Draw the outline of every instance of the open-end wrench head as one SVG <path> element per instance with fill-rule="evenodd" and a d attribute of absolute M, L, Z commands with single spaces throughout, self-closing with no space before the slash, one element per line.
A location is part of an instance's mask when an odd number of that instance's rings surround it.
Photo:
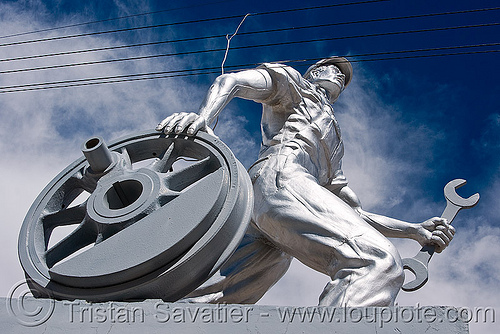
<path fill-rule="evenodd" d="M 456 206 L 464 208 L 470 208 L 476 205 L 480 197 L 478 193 L 475 194 L 467 198 L 462 197 L 456 193 L 456 189 L 460 188 L 468 182 L 463 179 L 454 179 L 446 184 L 444 188 L 444 193 L 445 197 L 448 201 Z"/>
<path fill-rule="evenodd" d="M 403 268 L 409 270 L 415 275 L 415 279 L 407 283 L 402 286 L 402 290 L 409 292 L 417 290 L 427 283 L 428 279 L 428 270 L 427 266 L 423 263 L 414 258 L 404 258 L 402 260 Z"/>

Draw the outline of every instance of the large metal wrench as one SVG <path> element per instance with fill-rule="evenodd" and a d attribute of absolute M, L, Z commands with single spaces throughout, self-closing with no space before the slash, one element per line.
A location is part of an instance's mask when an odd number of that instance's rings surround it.
<path fill-rule="evenodd" d="M 409 270 L 415 275 L 415 279 L 403 285 L 402 290 L 407 291 L 415 291 L 422 287 L 428 280 L 428 264 L 435 251 L 435 246 L 431 245 L 427 245 L 422 248 L 417 255 L 412 258 L 402 258 L 403 268 Z M 463 198 L 456 193 L 456 189 L 466 184 L 466 180 L 462 179 L 455 179 L 446 184 L 444 188 L 444 194 L 447 201 L 446 207 L 441 217 L 446 219 L 450 224 L 457 214 L 461 209 L 474 207 L 477 203 L 480 197 L 478 193 L 473 195 L 468 198 Z"/>

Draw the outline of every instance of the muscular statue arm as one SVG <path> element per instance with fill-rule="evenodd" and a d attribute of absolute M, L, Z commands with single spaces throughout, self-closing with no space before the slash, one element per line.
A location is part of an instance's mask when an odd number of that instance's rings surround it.
<path fill-rule="evenodd" d="M 436 246 L 436 251 L 440 252 L 447 247 L 452 239 L 455 232 L 454 228 L 447 223 L 446 219 L 434 217 L 421 223 L 411 223 L 380 215 L 368 212 L 362 209 L 360 202 L 356 194 L 348 187 L 346 186 L 339 190 L 337 195 L 360 215 L 360 217 L 386 237 L 401 238 L 410 238 L 418 241 L 421 245 L 432 244 Z"/>
<path fill-rule="evenodd" d="M 271 77 L 267 71 L 263 69 L 253 69 L 235 73 L 222 75 L 217 78 L 210 88 L 206 96 L 199 109 L 199 114 L 205 118 L 210 124 L 225 106 L 235 97 L 260 101 L 264 100 L 271 95 L 273 86 Z"/>
<path fill-rule="evenodd" d="M 218 77 L 213 83 L 199 109 L 199 113 L 176 113 L 166 118 L 157 126 L 157 130 L 162 130 L 166 133 L 172 132 L 179 133 L 186 131 L 189 134 L 194 134 L 200 130 L 208 131 L 208 125 L 212 123 L 225 106 L 235 97 L 258 101 L 264 100 L 272 94 L 273 90 L 272 78 L 266 70 L 262 69 L 252 69 L 234 73 L 225 74 Z"/>

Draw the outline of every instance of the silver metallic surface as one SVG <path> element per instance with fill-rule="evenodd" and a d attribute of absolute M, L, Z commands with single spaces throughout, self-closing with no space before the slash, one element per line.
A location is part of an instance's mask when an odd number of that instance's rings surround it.
<path fill-rule="evenodd" d="M 348 186 L 341 167 L 344 146 L 339 126 L 330 103 L 335 101 L 352 77 L 352 68 L 345 58 L 333 57 L 317 63 L 309 70 L 306 79 L 294 69 L 283 64 L 264 64 L 258 68 L 219 76 L 214 82 L 200 108 L 199 113 L 177 113 L 166 118 L 156 128 L 166 133 L 196 133 L 200 130 L 211 131 L 209 126 L 232 98 L 237 97 L 262 103 L 262 144 L 258 160 L 249 170 L 254 189 L 255 201 L 251 225 L 237 251 L 217 273 L 184 300 L 191 302 L 231 303 L 254 303 L 285 274 L 293 257 L 331 278 L 320 297 L 320 305 L 343 306 L 385 306 L 393 303 L 403 283 L 404 275 L 399 254 L 387 237 L 413 238 L 423 245 L 435 243 L 443 250 L 453 237 L 454 230 L 444 219 L 435 217 L 418 224 L 414 224 L 363 211 L 356 195 Z"/>
<path fill-rule="evenodd" d="M 404 258 L 402 261 L 404 269 L 410 270 L 415 275 L 415 279 L 403 285 L 402 290 L 407 291 L 414 291 L 419 289 L 427 283 L 428 279 L 428 264 L 435 251 L 435 247 L 432 245 L 425 245 L 413 258 Z M 466 180 L 460 179 L 456 179 L 447 183 L 444 189 L 444 193 L 447 203 L 446 207 L 441 217 L 447 219 L 448 224 L 450 224 L 461 209 L 473 208 L 479 200 L 479 194 L 477 193 L 467 198 L 463 198 L 456 193 L 456 189 L 466 184 Z"/>
<path fill-rule="evenodd" d="M 91 138 L 82 149 L 89 160 L 79 159 L 58 175 L 41 193 L 30 209 L 21 228 L 19 240 L 19 257 L 34 296 L 97 301 L 161 298 L 167 301 L 177 300 L 193 290 L 215 272 L 236 248 L 243 236 L 250 219 L 253 196 L 250 180 L 244 168 L 220 140 L 205 133 L 194 136 L 161 135 L 157 132 L 145 132 L 114 141 L 108 149 L 101 138 Z M 74 230 L 56 242 L 51 241 L 55 228 L 73 225 Z M 77 197 L 87 193 L 88 198 L 79 203 Z"/>

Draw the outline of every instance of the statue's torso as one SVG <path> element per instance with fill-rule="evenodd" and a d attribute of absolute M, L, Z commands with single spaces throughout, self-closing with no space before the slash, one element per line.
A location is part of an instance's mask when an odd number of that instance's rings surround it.
<path fill-rule="evenodd" d="M 343 144 L 339 126 L 334 116 L 333 109 L 323 92 L 317 90 L 315 86 L 306 80 L 293 68 L 279 64 L 265 64 L 261 66 L 268 71 L 273 79 L 275 90 L 267 100 L 261 101 L 263 105 L 263 111 L 261 124 L 262 132 L 262 145 L 260 153 L 260 158 L 279 153 L 281 147 L 298 147 L 309 156 L 315 167 L 314 175 L 321 184 L 346 181 L 341 172 L 341 161 L 343 154 Z"/>

